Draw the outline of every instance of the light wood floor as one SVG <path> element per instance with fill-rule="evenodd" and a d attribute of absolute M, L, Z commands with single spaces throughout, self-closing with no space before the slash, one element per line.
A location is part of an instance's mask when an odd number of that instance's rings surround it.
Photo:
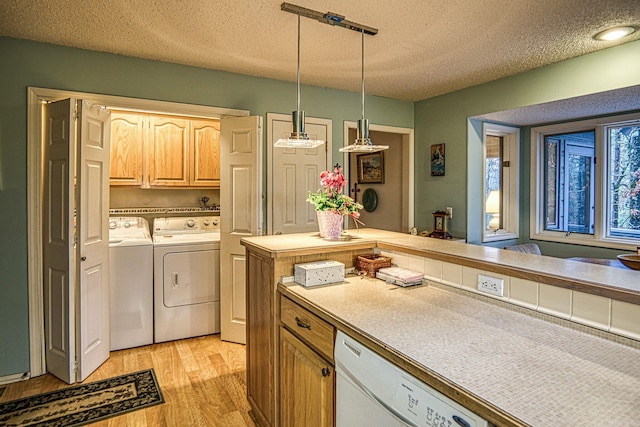
<path fill-rule="evenodd" d="M 246 367 L 245 346 L 221 341 L 218 335 L 188 339 L 111 352 L 110 357 L 100 368 L 86 379 L 84 383 L 100 380 L 153 367 L 165 400 L 164 404 L 143 409 L 92 424 L 100 427 L 134 426 L 255 426 L 248 413 L 249 409 L 246 397 Z M 9 384 L 0 398 L 0 403 L 67 387 L 69 385 L 48 374 L 25 381 Z"/>

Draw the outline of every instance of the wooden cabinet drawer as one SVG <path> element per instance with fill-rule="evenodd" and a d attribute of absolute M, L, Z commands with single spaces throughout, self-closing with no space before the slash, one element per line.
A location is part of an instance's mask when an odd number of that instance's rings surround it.
<path fill-rule="evenodd" d="M 331 325 L 314 314 L 285 297 L 281 297 L 280 315 L 282 324 L 301 338 L 301 339 L 324 355 L 328 360 L 333 361 L 334 336 L 335 328 Z"/>

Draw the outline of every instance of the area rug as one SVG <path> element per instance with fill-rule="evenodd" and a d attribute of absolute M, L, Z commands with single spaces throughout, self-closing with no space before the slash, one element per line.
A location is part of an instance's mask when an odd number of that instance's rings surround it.
<path fill-rule="evenodd" d="M 76 386 L 37 395 L 0 404 L 0 426 L 80 426 L 165 402 L 157 382 L 153 368 L 104 380 Z"/>

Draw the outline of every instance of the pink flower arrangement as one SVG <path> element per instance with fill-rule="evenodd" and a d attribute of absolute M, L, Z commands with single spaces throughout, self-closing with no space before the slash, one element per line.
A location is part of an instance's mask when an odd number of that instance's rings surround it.
<path fill-rule="evenodd" d="M 313 204 L 317 211 L 333 211 L 339 214 L 353 217 L 357 225 L 360 214 L 357 210 L 362 208 L 363 206 L 355 201 L 350 197 L 342 193 L 343 189 L 347 182 L 342 172 L 342 167 L 339 165 L 335 165 L 333 172 L 327 171 L 320 172 L 320 182 L 321 188 L 315 193 L 310 192 L 307 201 Z"/>

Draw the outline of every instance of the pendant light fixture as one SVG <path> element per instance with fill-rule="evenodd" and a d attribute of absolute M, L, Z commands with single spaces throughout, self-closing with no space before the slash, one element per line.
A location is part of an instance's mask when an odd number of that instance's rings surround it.
<path fill-rule="evenodd" d="M 386 145 L 374 145 L 369 137 L 369 123 L 367 119 L 365 119 L 365 100 L 364 77 L 364 30 L 361 30 L 362 46 L 362 70 L 361 68 L 362 77 L 361 81 L 362 111 L 361 119 L 358 120 L 357 135 L 354 144 L 343 147 L 338 150 L 341 152 L 369 152 L 367 153 L 382 151 L 390 147 Z"/>
<path fill-rule="evenodd" d="M 310 138 L 305 132 L 305 112 L 300 109 L 300 15 L 298 12 L 297 16 L 298 22 L 297 51 L 297 110 L 292 112 L 292 116 L 293 130 L 289 136 L 289 137 L 278 139 L 274 145 L 274 147 L 290 148 L 315 148 L 323 144 L 326 141 Z"/>

